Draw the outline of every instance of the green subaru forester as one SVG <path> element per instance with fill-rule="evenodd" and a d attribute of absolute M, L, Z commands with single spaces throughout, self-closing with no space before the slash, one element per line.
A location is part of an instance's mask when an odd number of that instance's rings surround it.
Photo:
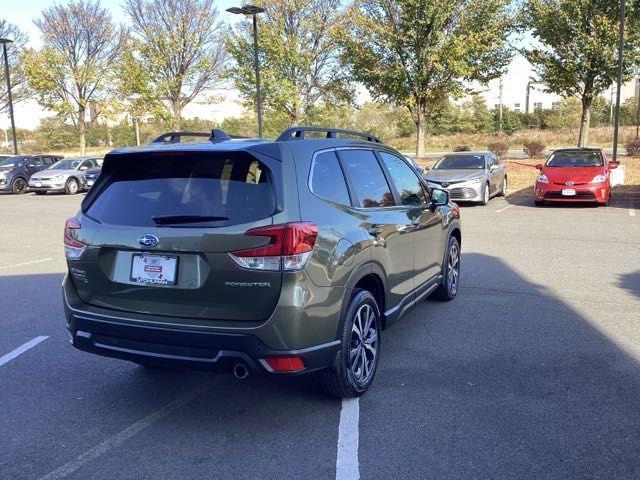
<path fill-rule="evenodd" d="M 75 348 L 152 367 L 186 366 L 233 372 L 240 378 L 253 371 L 277 375 L 317 373 L 329 392 L 345 398 L 363 394 L 373 382 L 381 352 L 381 331 L 429 295 L 448 301 L 457 295 L 460 264 L 461 229 L 458 206 L 450 203 L 446 192 L 429 188 L 406 158 L 369 134 L 316 127 L 296 127 L 285 130 L 274 142 L 261 139 L 233 139 L 220 130 L 213 130 L 206 140 L 184 141 L 188 134 L 177 132 L 163 135 L 145 147 L 116 149 L 105 157 L 101 175 L 83 201 L 80 212 L 65 224 L 64 240 L 68 269 L 63 285 L 63 297 L 70 339 Z"/>

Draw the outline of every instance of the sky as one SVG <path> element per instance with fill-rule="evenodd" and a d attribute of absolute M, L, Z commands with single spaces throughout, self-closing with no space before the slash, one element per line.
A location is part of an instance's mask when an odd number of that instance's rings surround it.
<path fill-rule="evenodd" d="M 17 25 L 29 35 L 31 47 L 38 48 L 41 44 L 39 32 L 33 21 L 46 8 L 54 4 L 54 0 L 19 0 L 12 2 L 11 7 L 0 10 L 0 16 L 10 22 Z M 533 73 L 531 67 L 523 57 L 516 56 L 503 78 L 503 104 L 511 108 L 519 103 L 523 109 L 526 93 L 526 86 L 528 79 Z M 183 113 L 185 117 L 199 117 L 219 121 L 228 116 L 239 116 L 243 111 L 236 91 L 224 91 L 224 102 L 215 105 L 193 103 L 186 107 Z M 44 110 L 34 101 L 26 101 L 16 105 L 15 110 L 16 127 L 34 129 L 39 123 L 41 118 L 53 114 Z M 243 0 L 217 0 L 216 4 L 222 19 L 232 23 L 238 21 L 241 17 L 225 12 L 227 8 L 242 4 Z M 128 23 L 122 9 L 122 0 L 101 0 L 102 6 L 108 8 L 116 22 Z M 480 89 L 490 107 L 499 102 L 499 80 L 493 80 L 487 87 Z M 532 92 L 531 105 L 535 102 L 543 103 L 543 108 L 550 108 L 553 102 L 558 100 L 558 96 L 546 94 L 539 90 Z M 623 90 L 623 98 L 633 95 L 633 82 Z M 9 119 L 0 117 L 0 129 L 9 127 Z M 358 100 L 367 100 L 369 96 L 365 94 Z M 13 0 L 1 0 L 5 5 Z"/>

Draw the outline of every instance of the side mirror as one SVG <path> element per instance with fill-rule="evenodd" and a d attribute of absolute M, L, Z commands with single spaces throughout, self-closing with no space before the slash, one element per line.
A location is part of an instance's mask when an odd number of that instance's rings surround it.
<path fill-rule="evenodd" d="M 431 189 L 431 194 L 430 198 L 432 206 L 443 206 L 449 204 L 449 194 L 447 191 L 436 188 Z"/>
<path fill-rule="evenodd" d="M 536 169 L 541 171 L 543 167 L 543 165 L 541 164 L 536 164 L 535 167 Z"/>
<path fill-rule="evenodd" d="M 88 168 L 87 166 L 83 166 L 78 170 L 83 171 L 84 171 L 88 169 Z"/>
<path fill-rule="evenodd" d="M 614 169 L 618 168 L 619 164 L 619 163 L 614 161 L 610 161 L 609 164 L 609 169 Z"/>

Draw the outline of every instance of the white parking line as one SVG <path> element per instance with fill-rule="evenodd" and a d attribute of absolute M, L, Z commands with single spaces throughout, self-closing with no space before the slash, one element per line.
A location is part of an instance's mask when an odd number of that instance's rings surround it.
<path fill-rule="evenodd" d="M 41 259 L 27 262 L 14 264 L 4 265 L 0 265 L 0 270 L 4 269 L 21 267 L 30 265 L 35 264 L 47 262 L 53 260 L 52 258 L 47 258 L 45 259 Z"/>
<path fill-rule="evenodd" d="M 87 463 L 92 461 L 114 448 L 122 444 L 127 440 L 137 434 L 141 431 L 187 404 L 206 391 L 211 388 L 213 382 L 207 382 L 207 383 L 184 395 L 176 399 L 153 413 L 134 423 L 117 433 L 107 439 L 93 448 L 80 455 L 75 459 L 63 465 L 51 472 L 39 478 L 39 480 L 53 480 L 65 478 L 75 472 Z"/>
<path fill-rule="evenodd" d="M 513 207 L 515 205 L 511 204 L 509 205 L 507 205 L 507 206 L 500 209 L 496 210 L 496 213 L 500 213 L 508 209 Z"/>
<path fill-rule="evenodd" d="M 38 336 L 22 345 L 14 350 L 0 357 L 0 367 L 32 348 L 38 344 L 50 337 L 46 336 Z"/>
<path fill-rule="evenodd" d="M 635 215 L 635 210 L 633 206 L 633 202 L 631 200 L 629 203 L 629 211 L 628 209 L 629 216 L 634 217 Z"/>
<path fill-rule="evenodd" d="M 359 437 L 359 398 L 353 398 L 351 399 L 342 399 L 342 405 L 339 426 L 338 442 L 336 468 L 336 480 L 356 480 L 360 478 L 359 471 L 358 451 Z"/>

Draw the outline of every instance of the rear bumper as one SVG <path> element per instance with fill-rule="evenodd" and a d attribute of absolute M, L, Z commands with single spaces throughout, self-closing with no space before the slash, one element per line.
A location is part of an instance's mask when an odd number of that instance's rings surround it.
<path fill-rule="evenodd" d="M 272 349 L 253 332 L 204 330 L 180 326 L 168 326 L 135 322 L 121 312 L 98 313 L 88 306 L 84 308 L 74 301 L 72 305 L 67 296 L 66 288 L 73 288 L 65 278 L 63 294 L 66 323 L 72 345 L 80 350 L 100 355 L 144 364 L 150 362 L 161 365 L 209 370 L 222 372 L 231 370 L 235 364 L 241 363 L 254 372 L 278 375 L 296 375 L 309 373 L 333 366 L 341 343 L 337 340 L 300 349 Z M 264 363 L 264 359 L 273 356 L 297 356 L 302 359 L 305 369 L 294 372 L 274 372 Z"/>

